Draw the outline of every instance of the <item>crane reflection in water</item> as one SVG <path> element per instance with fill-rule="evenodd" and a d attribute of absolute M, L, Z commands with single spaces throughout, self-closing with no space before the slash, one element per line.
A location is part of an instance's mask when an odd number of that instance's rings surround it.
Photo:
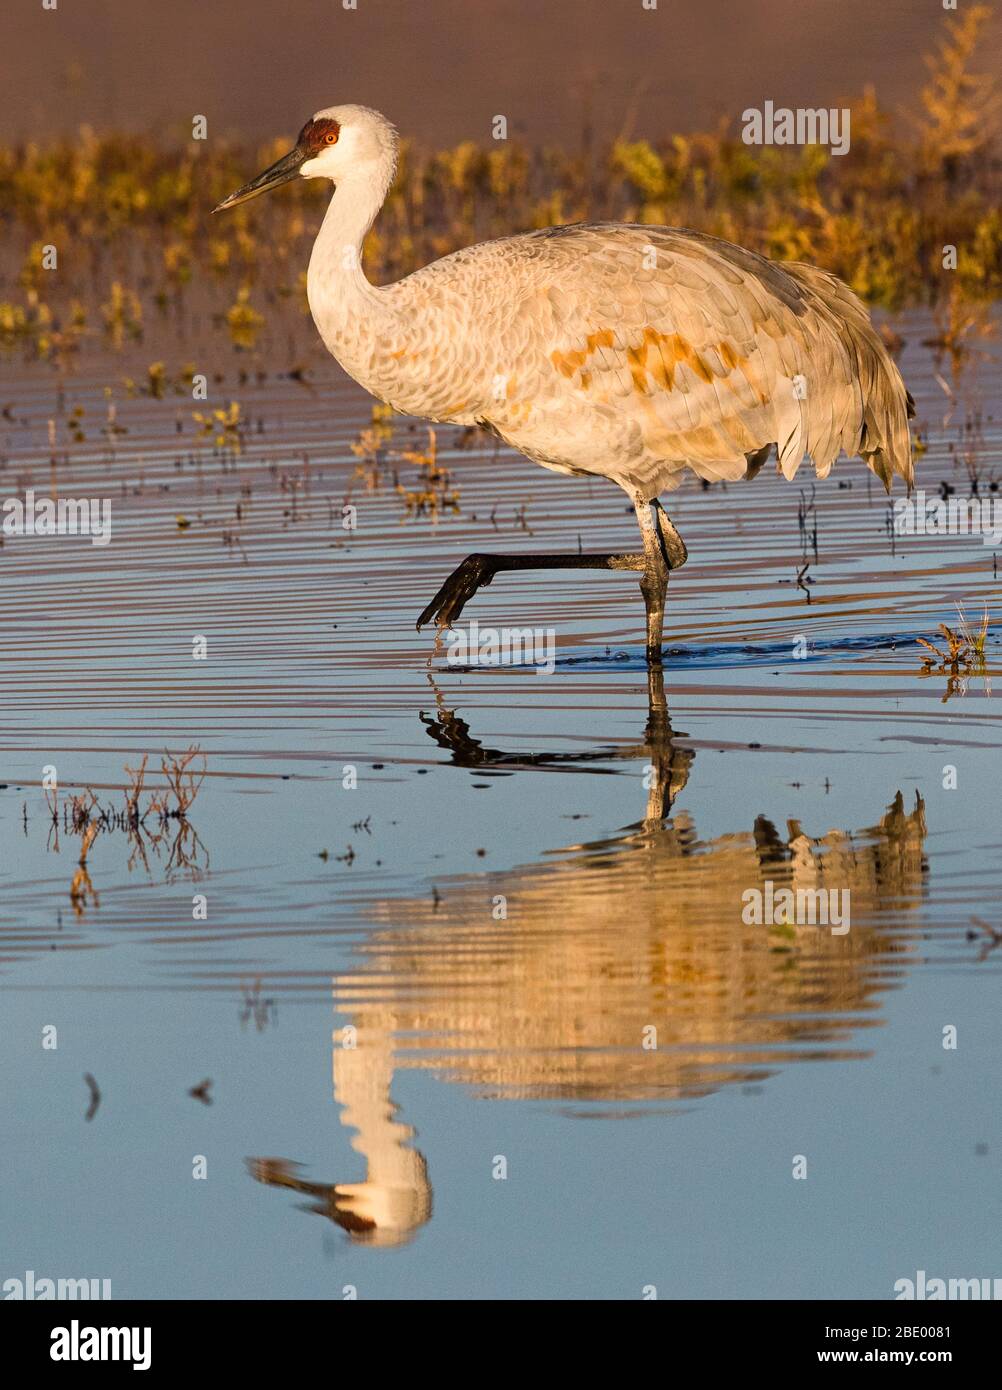
<path fill-rule="evenodd" d="M 491 1099 L 546 1099 L 607 1115 L 621 1115 L 653 1102 L 670 1106 L 707 1096 L 726 1085 L 759 1083 L 783 1064 L 804 1060 L 863 1058 L 869 1054 L 852 1043 L 857 1032 L 878 1023 L 879 993 L 900 981 L 910 954 L 910 927 L 924 892 L 924 804 L 919 796 L 909 811 L 899 790 L 875 826 L 853 832 L 836 829 L 814 838 L 792 819 L 783 833 L 761 815 L 751 827 L 702 841 L 689 814 L 672 808 L 688 779 L 695 754 L 672 729 L 660 669 L 651 668 L 647 722 L 640 743 L 572 753 L 525 754 L 486 747 L 439 697 L 435 716 L 421 715 L 428 733 L 458 766 L 499 772 L 615 761 L 640 763 L 645 801 L 643 818 L 606 839 L 556 849 L 524 868 L 449 879 L 432 897 L 377 900 L 367 912 L 375 922 L 358 968 L 333 978 L 334 1005 L 349 1021 L 333 1034 L 333 1090 L 367 1171 L 362 1182 L 313 1183 L 288 1159 L 250 1159 L 250 1171 L 261 1182 L 301 1193 L 360 1244 L 403 1244 L 431 1217 L 433 1193 L 426 1163 L 390 1095 L 396 1069 L 420 1067 Z M 852 930 L 841 936 L 817 926 L 749 926 L 742 921 L 742 893 L 769 880 L 782 888 L 851 890 Z"/>

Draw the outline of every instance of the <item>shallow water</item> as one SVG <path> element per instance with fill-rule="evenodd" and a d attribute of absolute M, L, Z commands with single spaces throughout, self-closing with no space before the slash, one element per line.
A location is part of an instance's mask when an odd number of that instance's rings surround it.
<path fill-rule="evenodd" d="M 8 536 L 0 554 L 4 583 L 0 966 L 6 1135 L 2 1276 L 110 1277 L 115 1297 L 373 1297 L 637 1297 L 651 1284 L 661 1296 L 891 1297 L 897 1278 L 994 1276 L 1000 1162 L 998 988 L 999 885 L 997 627 L 991 627 L 985 675 L 924 674 L 917 638 L 999 599 L 992 549 L 969 537 L 889 537 L 886 498 L 859 463 L 843 464 L 813 494 L 817 560 L 798 529 L 798 504 L 812 502 L 809 475 L 678 493 L 669 506 L 692 557 L 671 583 L 664 689 L 647 680 L 636 576 L 591 572 L 501 575 L 467 607 L 464 620 L 555 631 L 555 670 L 454 665 L 413 620 L 447 573 L 468 551 L 633 548 L 633 511 L 611 486 L 553 476 L 487 441 L 459 448 L 456 430 L 438 430 L 438 456 L 460 488 L 460 513 L 410 519 L 391 481 L 368 491 L 350 447 L 370 418 L 370 400 L 313 350 L 307 387 L 277 374 L 214 387 L 210 408 L 238 398 L 251 426 L 238 458 L 194 440 L 188 399 L 121 398 L 113 451 L 98 430 L 119 364 L 94 356 L 62 384 L 64 410 L 83 404 L 85 440 L 67 447 L 51 371 L 5 364 L 4 495 L 53 487 L 46 420 L 60 421 L 54 479 L 61 495 L 111 497 L 113 542 Z M 945 479 L 966 495 L 968 455 L 985 491 L 1002 463 L 996 361 L 972 362 L 958 383 L 921 343 L 929 324 L 909 317 L 901 362 L 928 442 L 918 477 L 931 495 Z M 148 786 L 161 788 L 160 756 L 201 748 L 207 772 L 186 820 L 100 820 L 90 837 L 71 823 L 70 798 L 91 787 L 100 806 L 122 812 L 126 771 L 149 755 Z M 851 929 L 746 925 L 742 894 L 770 883 L 851 891 Z M 398 422 L 391 452 L 425 447 L 425 426 Z M 39 783 L 50 765 L 60 781 L 54 822 Z M 89 1073 L 101 1098 L 89 1121 Z M 340 525 L 349 496 L 359 526 Z"/>

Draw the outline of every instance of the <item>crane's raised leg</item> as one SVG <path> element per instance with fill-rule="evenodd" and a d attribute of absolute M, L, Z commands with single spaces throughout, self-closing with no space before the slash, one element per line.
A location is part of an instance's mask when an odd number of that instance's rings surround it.
<path fill-rule="evenodd" d="M 681 537 L 658 501 L 636 496 L 634 504 L 644 546 L 643 552 L 500 554 L 475 553 L 468 556 L 447 579 L 417 620 L 417 629 L 434 620 L 440 626 L 449 626 L 455 622 L 466 604 L 479 589 L 490 584 L 499 571 L 559 568 L 592 568 L 641 572 L 640 585 L 647 613 L 647 659 L 652 665 L 662 662 L 663 623 L 669 573 L 685 564 L 687 552 Z"/>

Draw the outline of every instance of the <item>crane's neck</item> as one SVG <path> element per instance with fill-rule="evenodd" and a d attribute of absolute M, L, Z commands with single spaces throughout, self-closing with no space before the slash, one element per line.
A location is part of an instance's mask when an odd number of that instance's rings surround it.
<path fill-rule="evenodd" d="M 327 347 L 350 375 L 368 387 L 367 377 L 380 342 L 393 332 L 396 316 L 384 290 L 369 283 L 363 271 L 361 252 L 363 241 L 385 199 L 395 170 L 391 155 L 382 161 L 369 163 L 338 182 L 311 254 L 307 278 L 307 291 L 312 316 Z"/>

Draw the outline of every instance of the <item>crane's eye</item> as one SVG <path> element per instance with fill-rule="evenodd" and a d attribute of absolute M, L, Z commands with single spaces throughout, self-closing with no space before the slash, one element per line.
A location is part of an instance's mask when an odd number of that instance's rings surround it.
<path fill-rule="evenodd" d="M 326 144 L 331 144 L 335 143 L 337 139 L 337 135 L 332 132 L 328 132 L 324 138 Z"/>

